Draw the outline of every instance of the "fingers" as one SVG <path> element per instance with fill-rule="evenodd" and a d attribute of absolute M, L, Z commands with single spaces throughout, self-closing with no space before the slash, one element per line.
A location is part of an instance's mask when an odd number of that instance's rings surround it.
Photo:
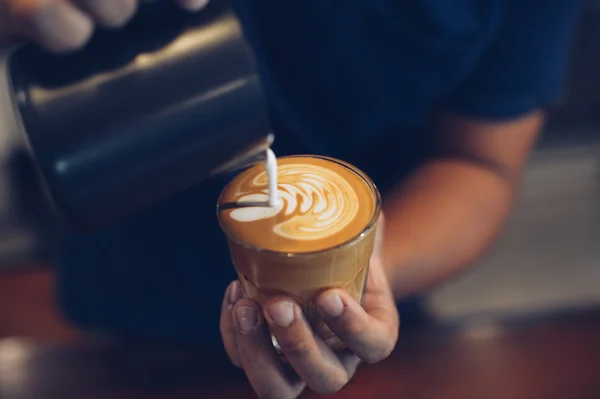
<path fill-rule="evenodd" d="M 368 288 L 365 297 L 364 308 L 342 290 L 335 289 L 324 292 L 316 299 L 316 305 L 324 320 L 331 329 L 348 347 L 355 354 L 366 363 L 376 363 L 388 357 L 395 347 L 398 338 L 399 320 L 395 304 L 382 271 L 375 261 L 370 270 Z"/>
<path fill-rule="evenodd" d="M 238 367 L 242 367 L 242 365 L 237 352 L 236 335 L 235 328 L 232 317 L 233 306 L 240 300 L 242 296 L 240 283 L 238 281 L 234 281 L 228 286 L 222 304 L 220 323 L 220 330 L 226 352 L 232 363 Z"/>
<path fill-rule="evenodd" d="M 108 28 L 118 28 L 127 23 L 135 14 L 139 4 L 139 0 L 0 0 L 0 21 L 11 28 L 3 26 L 0 30 L 4 36 L 24 36 L 34 41 L 49 51 L 61 53 L 78 49 L 87 43 L 93 32 L 95 24 Z M 190 11 L 197 11 L 208 4 L 209 0 L 176 0 L 182 7 Z M 5 1 L 6 11 L 2 6 Z"/>
<path fill-rule="evenodd" d="M 301 393 L 305 386 L 301 381 L 293 377 L 284 369 L 284 365 L 272 347 L 270 336 L 266 327 L 265 320 L 258 305 L 254 301 L 247 299 L 241 299 L 233 308 L 232 316 L 236 337 L 237 355 L 254 390 L 261 399 L 294 399 Z"/>
<path fill-rule="evenodd" d="M 263 312 L 268 323 L 271 331 L 276 338 L 289 363 L 306 384 L 313 390 L 319 394 L 326 395 L 337 392 L 347 384 L 351 377 L 340 360 L 325 343 L 324 341 L 314 336 L 299 307 L 293 300 L 285 298 L 276 298 L 267 303 Z"/>
<path fill-rule="evenodd" d="M 99 24 L 107 28 L 118 28 L 126 24 L 134 15 L 138 7 L 138 0 L 77 0 L 77 4 L 90 16 Z"/>
<path fill-rule="evenodd" d="M 190 11 L 198 11 L 203 8 L 208 4 L 209 0 L 177 0 L 178 4 L 182 7 Z"/>
<path fill-rule="evenodd" d="M 47 49 L 56 52 L 62 52 L 77 49 L 85 44 L 93 32 L 93 23 L 91 18 L 71 3 L 63 0 L 8 0 L 9 10 L 13 17 L 17 33 L 28 37 Z"/>

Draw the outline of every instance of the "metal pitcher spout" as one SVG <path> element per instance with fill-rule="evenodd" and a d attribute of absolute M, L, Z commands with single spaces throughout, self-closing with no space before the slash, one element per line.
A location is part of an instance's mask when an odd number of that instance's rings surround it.
<path fill-rule="evenodd" d="M 226 162 L 211 171 L 210 177 L 218 175 L 231 173 L 253 166 L 266 160 L 266 152 L 272 145 L 274 141 L 274 135 L 269 133 L 265 138 L 252 143 L 243 151 L 235 155 Z"/>

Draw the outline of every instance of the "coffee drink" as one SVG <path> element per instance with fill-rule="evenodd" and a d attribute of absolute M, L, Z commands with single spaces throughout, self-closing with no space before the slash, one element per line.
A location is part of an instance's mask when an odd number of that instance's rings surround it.
<path fill-rule="evenodd" d="M 287 157 L 278 160 L 277 169 L 279 203 L 272 207 L 263 206 L 247 207 L 243 206 L 221 212 L 220 218 L 224 228 L 238 239 L 252 245 L 266 250 L 291 253 L 312 252 L 335 247 L 355 237 L 366 227 L 373 216 L 376 200 L 373 191 L 363 177 L 342 164 L 321 158 L 307 157 Z M 266 203 L 269 199 L 267 174 L 260 165 L 241 173 L 222 193 L 220 203 L 248 204 L 255 203 Z"/>
<path fill-rule="evenodd" d="M 365 174 L 348 164 L 334 159 L 314 156 L 292 156 L 277 159 L 277 204 L 269 207 L 268 179 L 264 167 L 259 165 L 242 172 L 223 190 L 218 203 L 218 215 L 221 225 L 229 240 L 232 258 L 245 294 L 263 305 L 273 295 L 289 295 L 299 302 L 316 333 L 336 348 L 342 345 L 320 319 L 312 304 L 316 295 L 326 288 L 341 288 L 358 301 L 362 300 L 370 258 L 373 250 L 376 224 L 380 211 L 380 198 L 377 189 Z"/>

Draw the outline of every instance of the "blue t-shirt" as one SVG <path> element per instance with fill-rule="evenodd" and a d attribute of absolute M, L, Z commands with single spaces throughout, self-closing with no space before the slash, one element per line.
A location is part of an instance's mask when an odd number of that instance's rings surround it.
<path fill-rule="evenodd" d="M 318 0 L 289 1 L 271 0 L 238 0 L 237 9 L 259 63 L 277 137 L 275 147 L 276 154 L 315 153 L 344 159 L 367 172 L 384 193 L 428 155 L 427 124 L 431 115 L 441 108 L 472 117 L 494 120 L 513 118 L 553 101 L 560 91 L 578 2 L 574 0 Z M 217 339 L 220 305 L 225 288 L 235 276 L 224 239 L 214 213 L 216 198 L 230 176 L 203 183 L 160 205 L 118 225 L 90 235 L 68 237 L 60 269 L 60 302 L 68 318 L 81 328 L 113 331 L 136 337 L 182 339 Z"/>

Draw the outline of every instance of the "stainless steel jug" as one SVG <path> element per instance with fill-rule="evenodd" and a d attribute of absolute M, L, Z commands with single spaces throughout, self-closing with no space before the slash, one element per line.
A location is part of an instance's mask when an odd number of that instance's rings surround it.
<path fill-rule="evenodd" d="M 104 226 L 163 200 L 213 175 L 257 161 L 273 141 L 259 76 L 249 47 L 232 5 L 229 0 L 213 0 L 205 11 L 190 15 L 163 2 L 139 16 L 124 29 L 114 32 L 99 32 L 83 50 L 67 55 L 50 55 L 30 44 L 6 53 L 0 63 L 0 239 L 0 261 L 53 252 L 57 228 L 62 225 L 84 231 Z M 20 246 L 12 243 L 18 237 L 24 237 Z"/>

